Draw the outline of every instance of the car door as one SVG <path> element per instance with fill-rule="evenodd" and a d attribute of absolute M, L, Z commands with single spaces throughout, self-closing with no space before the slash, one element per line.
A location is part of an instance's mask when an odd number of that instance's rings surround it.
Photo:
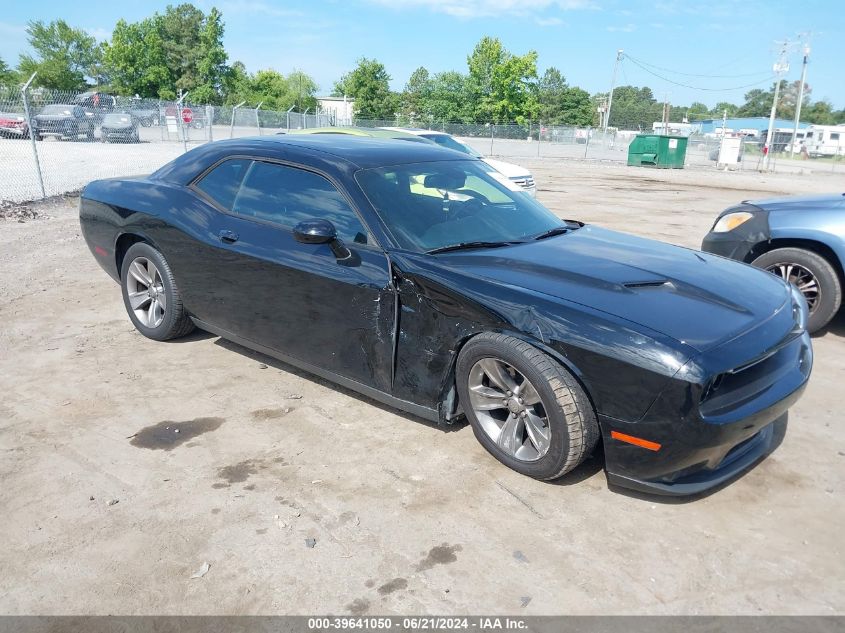
<path fill-rule="evenodd" d="M 201 308 L 211 323 L 237 336 L 353 380 L 387 391 L 390 387 L 393 350 L 394 299 L 387 256 L 374 242 L 348 198 L 325 176 L 305 168 L 263 160 L 232 159 L 240 162 L 230 165 L 223 163 L 215 169 L 235 169 L 241 182 L 232 196 L 232 186 L 221 192 L 211 172 L 193 186 L 219 208 L 214 229 L 220 242 L 205 255 L 213 272 L 209 298 Z M 329 244 L 303 244 L 294 238 L 293 229 L 301 220 L 324 219 L 331 221 L 352 256 L 339 261 Z"/>

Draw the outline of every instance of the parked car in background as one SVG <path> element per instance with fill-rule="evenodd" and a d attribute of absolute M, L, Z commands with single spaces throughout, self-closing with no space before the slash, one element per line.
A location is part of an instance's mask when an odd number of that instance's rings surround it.
<path fill-rule="evenodd" d="M 815 332 L 827 325 L 841 307 L 845 278 L 845 194 L 833 194 L 825 196 L 787 197 L 743 202 L 722 212 L 703 241 L 702 250 L 738 260 L 766 270 L 793 284 L 804 295 L 809 307 L 808 331 Z"/>
<path fill-rule="evenodd" d="M 444 147 L 475 157 L 479 158 L 534 198 L 536 194 L 536 188 L 534 178 L 530 171 L 523 167 L 510 163 L 485 157 L 479 152 L 468 145 L 459 141 L 449 134 L 435 131 L 416 128 L 398 128 L 392 127 L 387 129 L 406 132 L 434 142 Z"/>
<path fill-rule="evenodd" d="M 294 130 L 287 132 L 292 135 L 307 134 L 337 134 L 353 136 L 376 138 L 401 140 L 419 143 L 430 143 L 430 142 L 415 135 L 402 131 L 383 128 L 347 127 L 322 127 L 320 128 L 309 128 Z M 281 131 L 279 134 L 286 133 Z"/>
<path fill-rule="evenodd" d="M 29 138 L 30 127 L 24 114 L 10 113 L 0 113 L 0 137 L 9 138 Z"/>
<path fill-rule="evenodd" d="M 43 107 L 39 113 L 33 119 L 32 131 L 38 141 L 47 136 L 51 136 L 63 139 L 77 139 L 81 136 L 90 141 L 94 141 L 96 122 L 92 117 L 87 117 L 81 106 L 69 104 L 51 104 Z"/>
<path fill-rule="evenodd" d="M 107 113 L 114 111 L 116 104 L 116 100 L 114 96 L 98 91 L 80 93 L 73 99 L 72 104 L 80 106 L 87 117 L 99 123 Z"/>
<path fill-rule="evenodd" d="M 814 352 L 806 330 L 807 303 L 796 289 L 776 277 L 726 259 L 559 218 L 476 158 L 427 143 L 355 137 L 347 134 L 289 134 L 210 142 L 187 152 L 149 176 L 94 181 L 81 192 L 81 232 L 95 260 L 119 285 L 127 315 L 139 333 L 154 340 L 175 339 L 198 327 L 433 422 L 449 425 L 465 415 L 481 445 L 501 463 L 526 476 L 550 481 L 577 467 L 602 440 L 609 482 L 659 494 L 688 495 L 714 488 L 745 470 L 776 447 L 775 423 L 802 394 L 811 373 Z M 347 447 L 325 443 L 322 450 L 339 458 Z M 354 416 L 364 434 L 368 416 Z M 402 446 L 385 457 L 402 460 Z"/>
<path fill-rule="evenodd" d="M 110 113 L 105 115 L 102 121 L 100 132 L 101 141 L 105 143 L 117 142 L 126 143 L 136 143 L 140 142 L 137 120 L 130 113 Z"/>
<path fill-rule="evenodd" d="M 133 116 L 140 126 L 144 127 L 157 126 L 160 122 L 160 112 L 158 108 L 142 107 L 137 107 L 135 108 L 131 108 L 127 111 Z"/>

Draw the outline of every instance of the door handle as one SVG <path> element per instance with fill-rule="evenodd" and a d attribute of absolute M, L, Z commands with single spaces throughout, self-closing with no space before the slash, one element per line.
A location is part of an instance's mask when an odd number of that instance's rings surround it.
<path fill-rule="evenodd" d="M 221 230 L 219 233 L 219 237 L 223 243 L 227 243 L 231 243 L 230 244 L 235 242 L 239 239 L 239 235 L 229 230 Z"/>

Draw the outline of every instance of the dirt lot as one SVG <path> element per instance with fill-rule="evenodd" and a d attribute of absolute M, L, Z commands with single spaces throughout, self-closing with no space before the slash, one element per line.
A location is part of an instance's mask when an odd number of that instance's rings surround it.
<path fill-rule="evenodd" d="M 125 314 L 118 287 L 96 265 L 79 234 L 74 198 L 36 207 L 49 218 L 0 222 L 0 482 L 0 534 L 0 613 L 149 614 L 461 613 L 838 614 L 845 612 L 842 541 L 845 446 L 841 409 L 845 369 L 845 318 L 815 339 L 816 367 L 805 397 L 792 409 L 785 441 L 775 453 L 737 481 L 707 497 L 680 504 L 608 491 L 600 459 L 592 459 L 557 484 L 536 482 L 505 469 L 484 452 L 466 425 L 448 432 L 325 383 L 275 361 L 201 333 L 167 345 L 137 335 Z M 719 210 L 741 199 L 781 193 L 843 190 L 842 178 L 824 174 L 767 176 L 699 170 L 662 171 L 593 164 L 539 161 L 532 164 L 543 201 L 559 214 L 691 247 L 697 246 Z M 202 578 L 190 578 L 207 562 L 211 567 Z"/>

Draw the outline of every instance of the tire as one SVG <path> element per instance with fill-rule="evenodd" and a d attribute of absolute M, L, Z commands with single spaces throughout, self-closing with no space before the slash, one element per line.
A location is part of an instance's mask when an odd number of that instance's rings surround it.
<path fill-rule="evenodd" d="M 597 420 L 587 395 L 572 374 L 551 357 L 524 341 L 503 334 L 485 333 L 476 336 L 466 343 L 459 355 L 456 367 L 456 383 L 460 401 L 476 437 L 483 447 L 502 463 L 519 473 L 541 480 L 556 479 L 578 466 L 593 450 L 600 436 Z M 475 410 L 473 397 L 481 395 L 485 402 L 494 402 L 497 398 L 487 397 L 488 389 L 499 390 L 486 372 L 478 369 L 491 361 L 501 363 L 516 373 L 509 374 L 510 380 L 519 380 L 518 373 L 534 387 L 539 403 L 532 406 L 535 415 L 545 414 L 543 431 L 547 436 L 545 454 L 537 449 L 537 444 L 532 438 L 526 421 L 522 423 L 523 431 L 514 433 L 513 437 L 519 437 L 510 446 L 520 446 L 516 451 L 502 449 L 501 442 L 506 433 L 500 433 L 498 442 L 491 435 L 490 430 L 497 417 L 518 419 L 523 413 L 516 414 L 510 407 L 521 407 L 509 397 L 509 404 L 491 411 Z M 487 386 L 478 384 L 479 373 L 483 376 Z M 523 393 L 528 393 L 523 381 L 520 386 Z M 511 428 L 518 429 L 518 422 Z M 526 403 L 531 399 L 526 394 Z"/>
<path fill-rule="evenodd" d="M 86 134 L 86 138 L 88 142 L 93 142 L 95 139 L 95 134 L 93 129 L 89 129 Z"/>
<path fill-rule="evenodd" d="M 150 339 L 162 341 L 178 338 L 189 334 L 195 327 L 184 306 L 173 275 L 164 257 L 148 243 L 140 242 L 131 246 L 125 254 L 121 268 L 121 285 L 124 304 L 131 321 L 139 332 Z M 133 273 L 132 265 L 137 262 L 148 273 L 148 263 L 152 263 L 158 273 L 155 286 L 158 305 L 152 307 L 153 318 L 146 323 L 141 320 L 131 302 L 130 286 L 141 292 L 144 286 L 150 287 L 149 283 L 139 283 L 139 279 Z M 140 308 L 143 313 L 149 313 L 153 300 L 149 299 L 140 304 Z"/>
<path fill-rule="evenodd" d="M 810 309 L 807 330 L 811 333 L 818 331 L 830 322 L 841 306 L 842 300 L 842 286 L 838 273 L 832 264 L 824 257 L 812 251 L 798 248 L 780 248 L 765 253 L 753 261 L 751 265 L 782 276 L 786 266 L 796 266 L 805 270 L 815 279 L 818 289 L 818 294 L 813 302 L 810 295 L 805 293 Z"/>

